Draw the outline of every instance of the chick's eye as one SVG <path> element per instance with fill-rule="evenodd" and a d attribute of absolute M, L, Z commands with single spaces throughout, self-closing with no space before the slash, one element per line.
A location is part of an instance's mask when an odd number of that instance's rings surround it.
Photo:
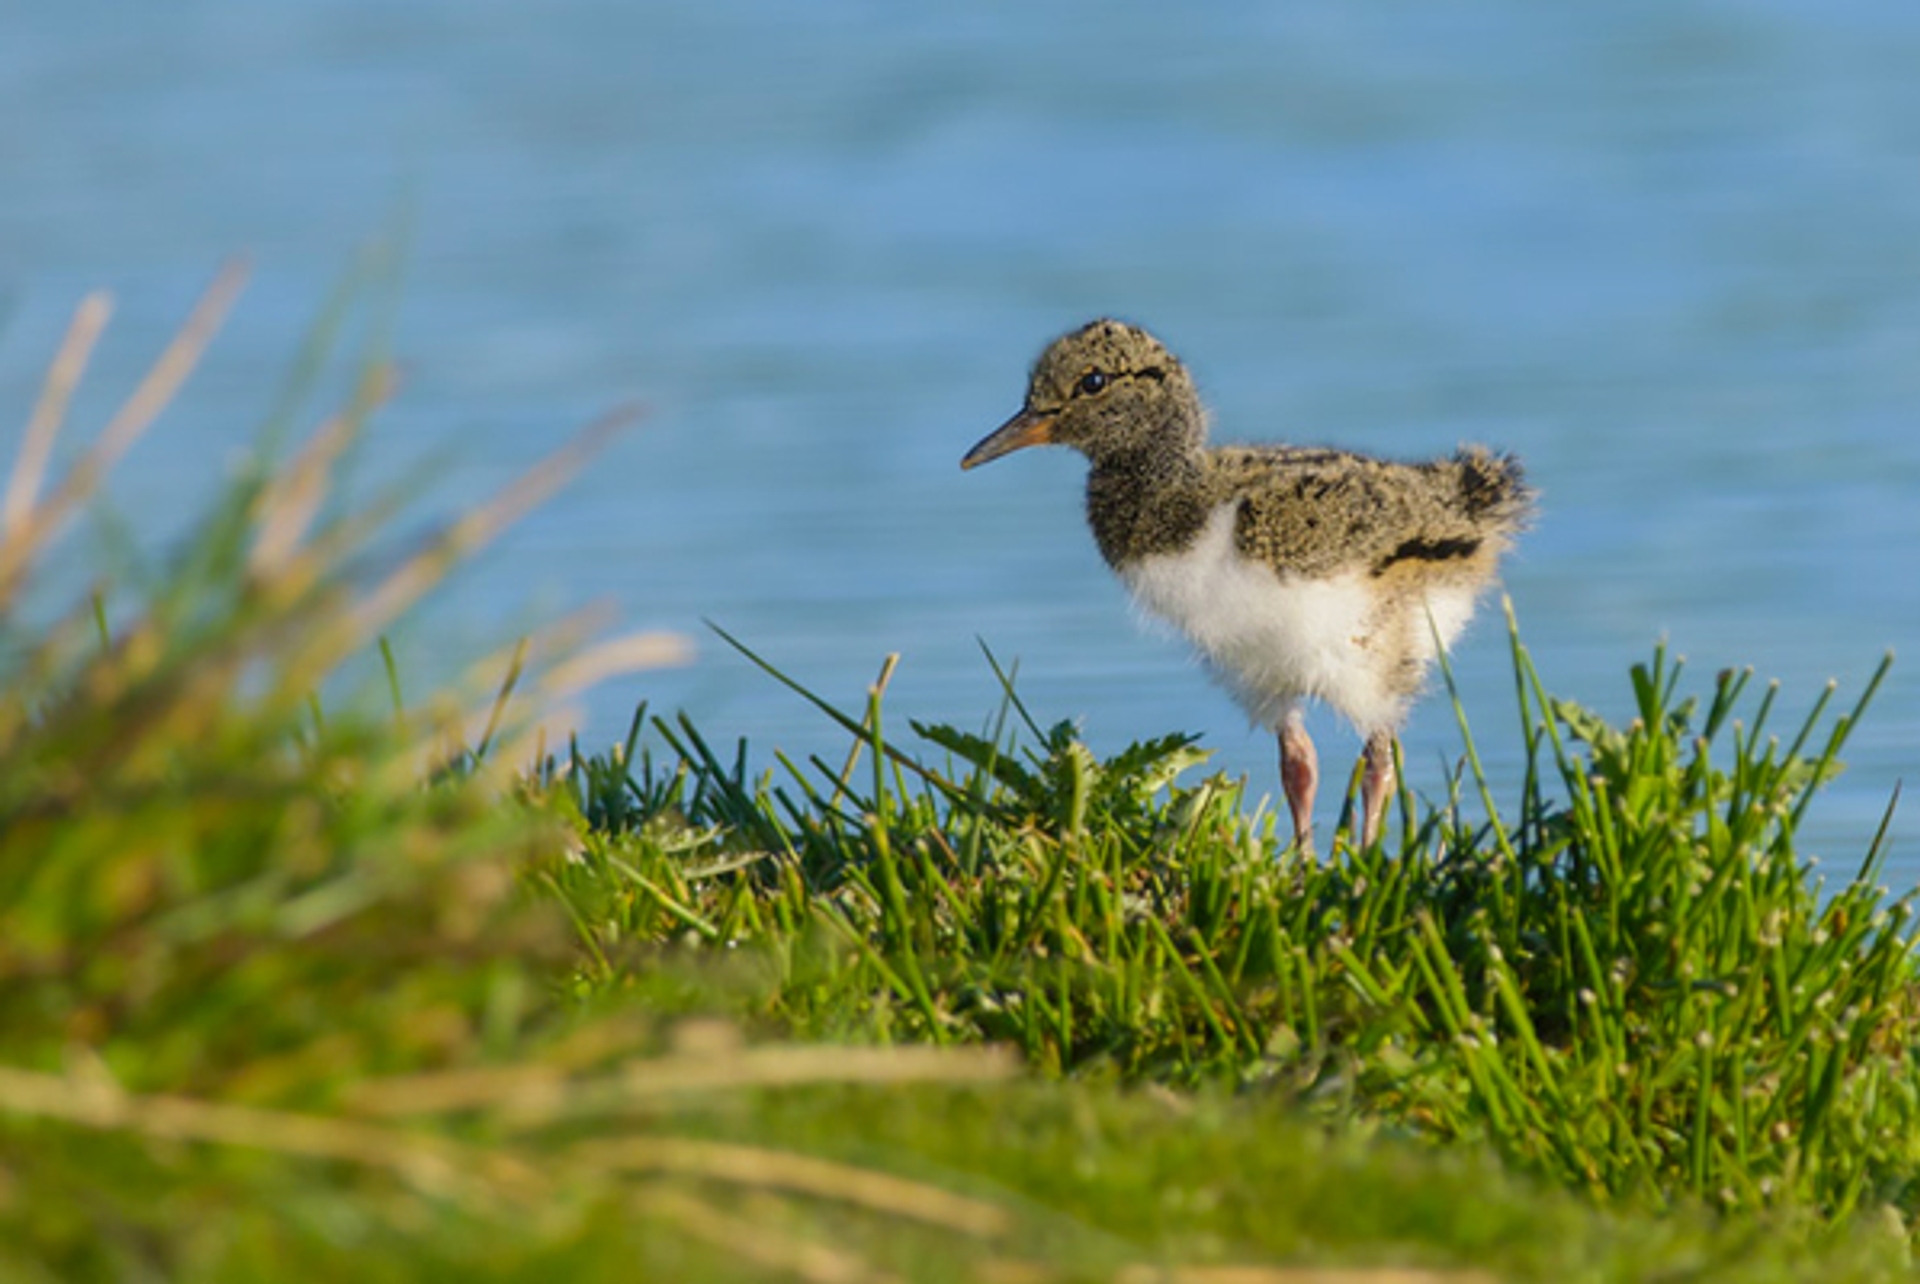
<path fill-rule="evenodd" d="M 1089 372 L 1082 377 L 1078 384 L 1078 389 L 1082 394 L 1093 395 L 1103 390 L 1109 382 L 1108 377 L 1104 372 L 1097 370 Z"/>

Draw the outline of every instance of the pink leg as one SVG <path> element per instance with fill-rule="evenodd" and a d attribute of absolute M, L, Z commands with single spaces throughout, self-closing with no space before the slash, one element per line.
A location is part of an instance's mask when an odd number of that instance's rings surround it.
<path fill-rule="evenodd" d="M 1363 824 L 1361 840 L 1363 848 L 1372 846 L 1379 838 L 1387 807 L 1391 799 L 1396 781 L 1394 758 L 1395 737 L 1390 730 L 1376 730 L 1367 737 L 1364 750 L 1364 772 L 1362 778 Z"/>
<path fill-rule="evenodd" d="M 1312 814 L 1318 778 L 1317 752 L 1304 726 L 1304 719 L 1299 711 L 1288 712 L 1279 733 L 1280 775 L 1294 824 L 1296 846 L 1301 854 L 1309 855 L 1314 851 Z"/>

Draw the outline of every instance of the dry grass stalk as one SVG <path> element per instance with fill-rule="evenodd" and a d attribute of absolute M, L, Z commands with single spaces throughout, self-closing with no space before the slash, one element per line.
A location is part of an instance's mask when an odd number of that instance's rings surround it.
<path fill-rule="evenodd" d="M 970 1236 L 987 1238 L 1007 1233 L 1013 1221 L 1006 1209 L 887 1173 L 783 1151 L 688 1138 L 635 1136 L 577 1144 L 567 1153 L 570 1160 L 608 1171 L 661 1173 L 779 1191 L 851 1204 L 882 1215 L 903 1218 Z"/>
<path fill-rule="evenodd" d="M 801 1045 L 749 1048 L 719 1056 L 693 1055 L 639 1059 L 614 1076 L 577 1080 L 547 1071 L 507 1071 L 496 1067 L 368 1081 L 355 1088 L 349 1098 L 354 1109 L 370 1115 L 409 1115 L 485 1109 L 500 1110 L 527 1124 L 653 1102 L 668 1096 L 817 1084 L 986 1083 L 1017 1075 L 1018 1061 L 1000 1048 L 947 1049 L 924 1046 L 872 1048 Z"/>
<path fill-rule="evenodd" d="M 784 1233 L 761 1218 L 741 1218 L 725 1212 L 682 1191 L 662 1186 L 636 1193 L 635 1206 L 644 1215 L 664 1217 L 686 1233 L 730 1255 L 744 1258 L 757 1266 L 813 1284 L 891 1284 L 899 1277 L 877 1270 L 861 1258 L 820 1243 Z"/>
<path fill-rule="evenodd" d="M 206 1101 L 183 1096 L 127 1094 L 97 1073 L 84 1076 L 56 1076 L 0 1066 L 0 1111 L 158 1139 L 237 1146 L 311 1159 L 342 1161 L 393 1172 L 428 1193 L 473 1199 L 526 1198 L 547 1187 L 539 1173 L 502 1148 L 477 1149 L 446 1140 L 359 1121 Z"/>
<path fill-rule="evenodd" d="M 76 381 L 105 317 L 104 305 L 91 298 L 82 304 L 47 383 L 35 421 L 44 425 L 27 436 L 8 491 L 4 537 L 0 537 L 0 605 L 9 602 L 37 553 L 80 504 L 93 495 L 106 474 L 159 415 L 195 367 L 236 300 L 248 274 L 245 264 L 235 260 L 222 269 L 140 384 L 44 501 L 34 502 L 41 470 L 61 420 L 71 387 L 67 379 Z"/>
<path fill-rule="evenodd" d="M 64 422 L 71 396 L 83 375 L 94 346 L 111 315 L 113 306 L 111 296 L 97 291 L 83 299 L 48 370 L 42 391 L 30 416 L 0 510 L 0 526 L 8 543 L 20 537 L 35 503 L 55 438 Z"/>

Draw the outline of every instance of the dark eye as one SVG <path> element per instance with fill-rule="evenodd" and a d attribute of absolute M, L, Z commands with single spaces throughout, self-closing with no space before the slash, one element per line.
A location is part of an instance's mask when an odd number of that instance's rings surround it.
<path fill-rule="evenodd" d="M 1087 373 L 1079 380 L 1078 391 L 1086 395 L 1093 395 L 1102 391 L 1108 385 L 1108 377 L 1103 371 L 1095 370 Z"/>

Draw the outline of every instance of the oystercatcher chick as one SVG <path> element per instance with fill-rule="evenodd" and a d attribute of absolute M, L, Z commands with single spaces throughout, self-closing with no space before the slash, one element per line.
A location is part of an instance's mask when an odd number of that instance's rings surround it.
<path fill-rule="evenodd" d="M 1275 445 L 1209 447 L 1206 411 L 1187 368 L 1151 333 L 1104 318 L 1056 339 L 1036 361 L 1021 410 L 967 453 L 961 467 L 969 469 L 1030 445 L 1057 444 L 1078 449 L 1090 462 L 1085 509 L 1100 552 L 1143 608 L 1180 628 L 1249 716 L 1278 735 L 1281 777 L 1300 851 L 1311 852 L 1319 762 L 1302 713 L 1305 702 L 1318 698 L 1345 717 L 1364 738 L 1361 844 L 1376 842 L 1394 785 L 1395 736 L 1437 653 L 1457 637 L 1532 509 L 1532 494 L 1514 457 L 1468 445 L 1446 459 L 1404 464 L 1337 449 Z"/>

